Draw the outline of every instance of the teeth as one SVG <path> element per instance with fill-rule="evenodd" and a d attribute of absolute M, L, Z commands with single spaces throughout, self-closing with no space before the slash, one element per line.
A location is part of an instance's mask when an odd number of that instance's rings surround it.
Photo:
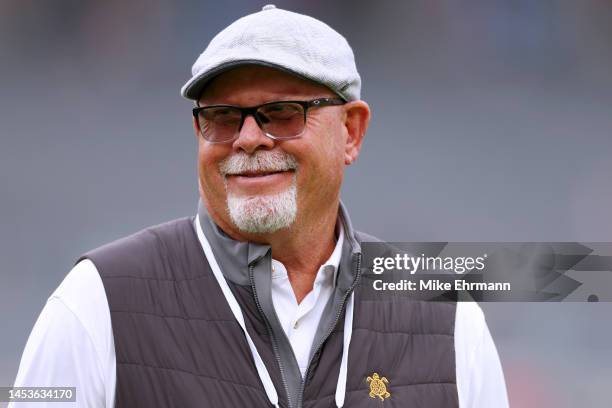
<path fill-rule="evenodd" d="M 274 172 L 267 172 L 263 173 L 255 173 L 247 174 L 244 176 L 251 177 L 255 177 L 264 176 L 272 174 L 274 174 Z"/>
<path fill-rule="evenodd" d="M 268 175 L 286 171 L 289 171 L 287 170 L 284 169 L 280 170 L 274 170 L 264 171 L 253 173 L 236 173 L 226 174 L 229 176 L 236 176 L 251 177 L 255 177 Z"/>

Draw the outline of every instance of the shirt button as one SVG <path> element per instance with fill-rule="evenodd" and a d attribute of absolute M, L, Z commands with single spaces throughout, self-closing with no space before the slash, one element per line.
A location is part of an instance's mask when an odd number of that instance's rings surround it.
<path fill-rule="evenodd" d="M 296 329 L 297 329 L 299 324 L 299 320 L 296 320 L 294 323 L 293 328 Z"/>

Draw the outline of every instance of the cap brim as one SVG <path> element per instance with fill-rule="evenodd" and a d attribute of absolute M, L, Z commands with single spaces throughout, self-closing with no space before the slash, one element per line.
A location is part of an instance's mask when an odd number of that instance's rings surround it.
<path fill-rule="evenodd" d="M 185 98 L 191 100 L 198 100 L 208 83 L 215 77 L 225 72 L 240 66 L 249 65 L 258 65 L 273 68 L 315 83 L 320 84 L 329 88 L 328 86 L 319 82 L 312 78 L 307 77 L 302 74 L 277 64 L 267 61 L 250 59 L 246 60 L 230 61 L 217 66 L 209 70 L 206 70 L 192 77 L 181 89 L 181 95 Z M 346 96 L 338 94 L 341 98 L 346 100 Z M 333 92 L 337 94 L 334 90 L 330 88 Z"/>

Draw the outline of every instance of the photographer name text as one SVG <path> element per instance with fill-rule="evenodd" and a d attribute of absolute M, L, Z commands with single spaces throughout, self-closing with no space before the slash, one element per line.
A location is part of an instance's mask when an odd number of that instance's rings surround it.
<path fill-rule="evenodd" d="M 471 282 L 461 279 L 456 279 L 452 282 L 444 281 L 436 279 L 420 280 L 416 282 L 411 280 L 404 279 L 397 282 L 385 282 L 381 280 L 373 280 L 373 290 L 382 291 L 449 291 L 453 290 L 458 291 L 511 291 L 511 286 L 510 282 Z"/>

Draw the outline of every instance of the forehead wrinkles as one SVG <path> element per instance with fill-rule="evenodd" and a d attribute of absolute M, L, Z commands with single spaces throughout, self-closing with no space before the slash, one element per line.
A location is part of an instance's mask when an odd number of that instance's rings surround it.
<path fill-rule="evenodd" d="M 324 96 L 335 97 L 335 93 L 323 85 L 268 67 L 248 66 L 236 68 L 221 74 L 211 80 L 204 90 L 200 98 L 200 103 L 213 104 L 230 104 L 239 106 L 247 104 L 259 104 L 278 100 L 301 99 L 318 96 Z"/>
<path fill-rule="evenodd" d="M 264 88 L 254 89 L 247 87 L 228 92 L 211 93 L 200 98 L 199 105 L 201 106 L 219 104 L 243 107 L 249 107 L 277 101 L 304 101 L 322 97 L 337 97 L 331 91 L 314 88 L 308 91 L 294 87 L 288 87 L 285 89 L 276 91 Z"/>

